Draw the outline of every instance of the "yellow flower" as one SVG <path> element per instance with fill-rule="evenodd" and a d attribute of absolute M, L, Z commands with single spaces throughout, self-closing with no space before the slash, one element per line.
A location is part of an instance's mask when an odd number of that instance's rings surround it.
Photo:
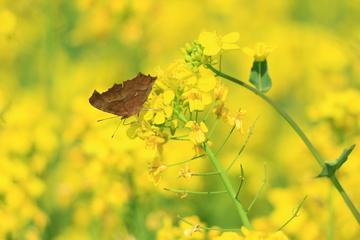
<path fill-rule="evenodd" d="M 156 156 L 153 160 L 152 166 L 150 163 L 148 167 L 149 175 L 149 181 L 154 182 L 154 185 L 156 185 L 160 182 L 161 178 L 161 177 L 160 173 L 165 171 L 167 168 L 167 166 L 162 162 L 157 161 L 160 159 L 157 157 Z"/>
<path fill-rule="evenodd" d="M 239 111 L 235 111 L 235 115 L 234 117 L 228 116 L 225 117 L 225 119 L 231 126 L 235 127 L 236 131 L 240 131 L 242 135 L 244 133 L 243 126 L 244 121 L 243 123 L 242 117 L 245 115 L 246 111 L 244 110 L 237 110 Z"/>
<path fill-rule="evenodd" d="M 192 112 L 196 110 L 201 111 L 203 111 L 206 105 L 211 103 L 211 95 L 208 93 L 199 91 L 198 89 L 194 88 L 191 89 L 183 94 L 182 95 L 186 100 L 185 99 L 184 103 L 188 102 L 189 104 L 190 111 Z"/>
<path fill-rule="evenodd" d="M 289 240 L 289 239 L 282 231 L 278 231 L 274 233 L 268 233 L 261 231 L 251 231 L 246 228 L 243 226 L 241 229 L 242 232 L 245 236 L 244 240 Z"/>
<path fill-rule="evenodd" d="M 201 232 L 199 224 L 195 224 L 197 225 L 193 225 L 193 227 L 185 230 L 184 233 L 186 237 L 192 236 L 195 232 Z"/>
<path fill-rule="evenodd" d="M 169 88 L 167 88 L 164 92 L 164 101 L 163 99 L 164 104 L 169 105 L 174 98 L 175 97 L 175 93 L 173 89 Z"/>
<path fill-rule="evenodd" d="M 255 61 L 259 61 L 259 62 L 263 61 L 268 57 L 269 53 L 274 51 L 278 48 L 274 45 L 269 45 L 269 46 L 262 42 L 260 42 L 255 45 L 254 49 L 248 48 L 250 47 L 245 47 L 242 49 L 244 53 L 255 59 Z"/>
<path fill-rule="evenodd" d="M 232 43 L 238 41 L 239 37 L 239 33 L 235 32 L 230 33 L 224 36 L 219 36 L 214 32 L 203 31 L 199 36 L 199 40 L 200 44 L 204 47 L 204 54 L 210 56 L 214 56 L 222 52 L 222 51 L 239 49 L 241 48 L 237 45 Z"/>
<path fill-rule="evenodd" d="M 173 136 L 178 126 L 178 119 L 173 119 L 170 124 L 171 133 Z"/>
<path fill-rule="evenodd" d="M 164 143 L 165 141 L 165 139 L 164 138 L 160 136 L 156 136 L 155 132 L 149 131 L 151 132 L 148 132 L 144 135 L 146 136 L 145 139 L 146 148 L 148 149 L 155 150 L 153 149 L 157 148 L 157 144 Z"/>
<path fill-rule="evenodd" d="M 214 89 L 214 98 L 217 100 L 226 101 L 227 95 L 229 91 L 230 90 L 219 81 L 218 80 Z"/>
<path fill-rule="evenodd" d="M 181 96 L 182 99 L 185 99 L 184 103 L 189 103 L 189 107 L 191 112 L 197 110 L 201 111 L 204 110 L 205 106 L 212 102 L 212 98 L 209 91 L 213 90 L 216 85 L 216 79 L 211 71 L 202 67 L 199 68 L 199 73 L 197 74 L 197 78 L 192 78 L 187 80 L 185 91 Z"/>
<path fill-rule="evenodd" d="M 233 232 L 225 232 L 220 236 L 213 238 L 215 240 L 289 240 L 285 234 L 281 231 L 278 231 L 274 233 L 268 233 L 261 231 L 251 231 L 247 229 L 243 227 L 242 226 L 241 231 L 244 235 L 244 237 L 239 236 L 237 233 Z"/>
<path fill-rule="evenodd" d="M 152 150 L 157 149 L 157 145 L 160 144 L 165 143 L 166 140 L 164 139 L 166 136 L 165 134 L 156 129 L 146 130 L 148 131 L 143 132 L 143 128 L 138 128 L 136 131 L 137 136 L 145 141 L 145 148 L 148 149 Z"/>
<path fill-rule="evenodd" d="M 199 90 L 204 92 L 208 92 L 214 89 L 216 85 L 216 79 L 213 72 L 210 70 L 203 67 L 199 67 L 200 72 L 201 73 L 197 74 L 198 77 L 196 86 Z"/>
<path fill-rule="evenodd" d="M 184 63 L 184 61 L 176 61 L 164 71 L 157 67 L 158 79 L 155 84 L 163 92 L 157 96 L 153 97 L 150 107 L 157 110 L 153 112 L 148 111 L 144 118 L 147 120 L 153 119 L 152 123 L 161 124 L 172 117 L 174 108 L 178 104 L 185 106 L 189 106 L 191 112 L 197 110 L 201 111 L 204 110 L 205 106 L 212 102 L 212 97 L 209 91 L 213 90 L 216 85 L 216 79 L 213 73 L 209 70 L 199 66 L 199 70 L 196 74 L 189 69 Z"/>
<path fill-rule="evenodd" d="M 242 240 L 244 239 L 237 234 L 238 233 L 232 232 L 225 232 L 220 236 L 216 236 L 218 237 L 213 238 L 213 240 Z"/>
<path fill-rule="evenodd" d="M 220 103 L 222 104 L 218 104 L 217 107 L 216 105 L 212 112 L 216 114 L 217 116 L 217 118 L 219 118 L 227 116 L 229 114 L 229 110 L 226 108 L 224 103 Z"/>
<path fill-rule="evenodd" d="M 166 120 L 167 119 L 171 118 L 171 117 L 173 113 L 173 109 L 172 105 L 170 105 L 173 98 L 174 97 L 172 89 L 169 88 L 164 91 L 164 93 L 160 93 L 159 95 L 153 97 L 150 103 L 150 108 L 144 116 L 144 119 L 148 121 L 152 120 L 153 125 L 154 124 L 163 124 Z"/>
<path fill-rule="evenodd" d="M 196 145 L 205 141 L 206 140 L 205 133 L 208 132 L 208 128 L 206 126 L 204 122 L 202 122 L 199 124 L 193 121 L 188 121 L 190 122 L 186 123 L 185 127 L 191 128 L 192 130 L 189 134 L 189 139 Z"/>
<path fill-rule="evenodd" d="M 196 81 L 196 75 L 192 70 L 188 68 L 184 60 L 183 59 L 179 59 L 174 61 L 165 71 L 162 71 L 158 66 L 155 70 L 157 73 L 158 79 L 155 83 L 157 87 L 158 87 L 163 91 L 164 91 L 169 88 L 173 89 L 176 91 L 180 91 L 184 89 L 187 83 L 192 81 Z"/>
<path fill-rule="evenodd" d="M 191 172 L 190 168 L 189 163 L 186 163 L 185 166 L 185 170 L 181 168 L 179 171 L 179 177 L 181 177 L 181 176 L 188 180 L 189 182 L 191 178 L 194 174 L 195 173 Z"/>

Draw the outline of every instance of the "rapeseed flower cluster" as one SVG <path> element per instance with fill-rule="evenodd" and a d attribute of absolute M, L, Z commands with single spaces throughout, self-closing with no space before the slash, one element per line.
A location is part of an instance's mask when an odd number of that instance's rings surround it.
<path fill-rule="evenodd" d="M 237 239 L 253 236 L 270 237 L 277 236 L 273 231 L 283 224 L 304 195 L 309 195 L 299 216 L 283 229 L 289 239 L 356 239 L 360 230 L 338 193 L 323 179 L 313 179 L 320 171 L 303 145 L 265 104 L 261 104 L 253 94 L 242 90 L 217 77 L 215 86 L 211 91 L 198 87 L 180 99 L 175 90 L 181 81 L 167 81 L 171 88 L 159 81 L 139 118 L 140 124 L 120 127 L 114 138 L 110 138 L 118 124 L 116 120 L 97 123 L 105 114 L 90 107 L 87 100 L 92 90 L 121 82 L 141 70 L 168 80 L 179 80 L 176 76 L 186 77 L 195 73 L 206 74 L 203 63 L 216 67 L 222 62 L 222 69 L 241 79 L 247 79 L 249 58 L 238 57 L 243 53 L 237 50 L 220 60 L 213 53 L 227 53 L 237 35 L 206 33 L 209 38 L 203 46 L 198 39 L 184 48 L 189 56 L 176 61 L 168 68 L 159 68 L 153 73 L 154 65 L 167 66 L 169 59 L 178 58 L 177 48 L 194 37 L 203 26 L 217 26 L 219 32 L 240 31 L 244 45 L 251 46 L 259 39 L 280 45 L 279 50 L 268 58 L 274 87 L 269 95 L 298 119 L 325 160 L 339 156 L 345 146 L 359 142 L 359 112 L 355 103 L 359 101 L 359 38 L 357 20 L 359 4 L 349 1 L 324 6 L 322 2 L 297 0 L 290 4 L 279 1 L 269 5 L 263 1 L 184 1 L 94 1 L 90 0 L 62 1 L 40 1 L 5 1 L 0 4 L 0 160 L 0 239 L 211 239 L 222 235 Z M 267 186 L 255 204 L 256 216 L 251 221 L 254 230 L 245 235 L 203 229 L 207 222 L 219 222 L 231 228 L 239 219 L 230 212 L 224 220 L 224 211 L 229 204 L 212 195 L 201 199 L 183 191 L 184 198 L 162 191 L 163 187 L 200 191 L 206 189 L 223 190 L 213 176 L 197 177 L 202 173 L 213 169 L 201 160 L 170 167 L 171 163 L 194 157 L 194 151 L 184 151 L 195 145 L 188 136 L 193 130 L 184 126 L 188 121 L 198 125 L 206 138 L 223 139 L 229 129 L 228 125 L 217 124 L 216 131 L 212 131 L 213 117 L 228 121 L 247 109 L 242 132 L 247 133 L 246 123 L 260 115 L 253 135 L 240 160 L 245 168 L 245 182 L 240 194 L 248 202 L 256 195 L 264 161 L 268 167 Z M 356 147 L 350 159 L 337 174 L 346 192 L 357 206 L 360 201 L 357 172 L 359 168 L 359 152 Z M 239 150 L 241 142 L 240 135 L 233 135 L 220 154 L 225 166 Z M 186 238 L 184 233 L 191 225 L 175 220 L 177 214 L 195 212 L 201 217 L 183 218 L 199 226 L 199 231 Z M 243 46 L 239 48 L 256 61 L 257 56 L 268 56 L 269 46 L 260 45 L 248 53 Z M 234 167 L 227 173 L 238 181 L 238 168 Z M 180 175 L 179 169 L 183 169 L 191 177 L 189 182 Z M 208 139 L 193 149 L 201 153 L 201 144 L 212 145 Z M 186 136 L 187 141 L 171 140 L 176 136 Z M 184 108 L 178 109 L 173 99 L 178 99 Z M 206 104 L 206 92 L 212 97 L 211 103 Z M 202 117 L 212 110 L 205 123 Z M 205 124 L 208 133 L 201 129 L 201 123 Z M 170 72 L 176 68 L 182 72 Z M 218 148 L 215 140 L 212 148 Z M 130 141 L 125 134 L 135 139 Z M 179 65 L 187 66 L 180 70 Z M 193 111 L 190 115 L 190 102 Z"/>

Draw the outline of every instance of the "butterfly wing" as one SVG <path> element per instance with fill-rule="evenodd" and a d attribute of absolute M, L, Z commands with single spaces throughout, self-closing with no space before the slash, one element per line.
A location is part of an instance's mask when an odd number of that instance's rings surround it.
<path fill-rule="evenodd" d="M 121 84 L 116 84 L 107 91 L 100 94 L 100 93 L 95 90 L 89 100 L 90 104 L 96 108 L 100 110 L 114 114 L 122 117 L 122 119 L 127 118 L 136 114 L 140 112 L 151 91 L 153 85 L 157 77 L 152 77 L 149 75 L 147 76 L 139 72 L 139 74 L 134 79 L 125 81 Z"/>

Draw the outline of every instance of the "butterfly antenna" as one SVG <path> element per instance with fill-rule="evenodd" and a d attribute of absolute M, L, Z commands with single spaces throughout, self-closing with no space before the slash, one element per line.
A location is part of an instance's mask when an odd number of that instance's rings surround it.
<path fill-rule="evenodd" d="M 97 122 L 99 122 L 110 119 L 120 117 L 118 116 L 115 116 L 107 118 L 97 120 Z"/>
<path fill-rule="evenodd" d="M 121 119 L 115 130 L 112 136 L 110 137 L 113 138 L 119 127 L 122 121 Z"/>

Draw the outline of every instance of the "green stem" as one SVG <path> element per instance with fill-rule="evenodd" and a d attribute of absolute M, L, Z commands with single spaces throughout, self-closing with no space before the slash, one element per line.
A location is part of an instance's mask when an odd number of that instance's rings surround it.
<path fill-rule="evenodd" d="M 232 162 L 228 167 L 226 170 L 226 172 L 228 172 L 236 161 L 242 152 L 245 148 L 245 147 L 247 144 L 252 134 L 252 131 L 256 122 L 259 117 L 253 122 L 253 123 L 250 128 L 248 132 L 248 135 L 242 147 Z M 234 129 L 235 128 L 231 129 L 234 130 Z M 216 151 L 216 153 L 215 156 L 217 153 Z"/>
<path fill-rule="evenodd" d="M 185 193 L 194 194 L 204 195 L 215 194 L 222 194 L 228 192 L 226 191 L 222 191 L 202 192 L 189 191 L 185 190 L 176 190 L 165 188 L 163 189 L 170 192 L 185 194 Z"/>
<path fill-rule="evenodd" d="M 169 140 L 176 140 L 185 141 L 189 141 L 189 139 L 182 139 L 182 138 L 190 136 L 188 134 L 186 135 L 172 137 L 166 138 L 164 139 Z"/>
<path fill-rule="evenodd" d="M 229 139 L 235 128 L 236 127 L 233 127 L 228 135 L 219 148 L 215 153 L 215 156 L 219 153 L 225 144 Z"/>
<path fill-rule="evenodd" d="M 173 164 L 167 165 L 165 166 L 170 167 L 178 165 L 189 162 L 190 161 L 200 158 L 204 156 L 205 156 L 205 154 L 201 154 L 201 155 L 194 157 L 190 159 L 187 159 L 187 160 L 175 163 Z"/>
<path fill-rule="evenodd" d="M 218 120 L 220 119 L 216 118 L 214 123 L 213 124 L 213 125 L 207 137 L 207 139 L 210 139 L 212 135 L 213 134 L 218 122 L 220 121 Z"/>
<path fill-rule="evenodd" d="M 304 199 L 301 201 L 296 210 L 293 214 L 291 218 L 276 231 L 278 231 L 282 230 L 284 227 L 296 217 L 298 217 L 298 215 L 297 215 L 301 208 L 301 207 L 305 201 L 307 197 L 307 194 Z"/>
<path fill-rule="evenodd" d="M 179 119 L 186 124 L 188 121 L 184 115 L 183 114 L 181 110 L 176 108 L 174 108 L 174 113 L 178 118 Z"/>
<path fill-rule="evenodd" d="M 207 173 L 198 173 L 192 175 L 194 176 L 206 176 L 217 175 L 220 173 L 216 172 L 211 172 Z"/>
<path fill-rule="evenodd" d="M 240 180 L 240 183 L 238 189 L 236 193 L 236 197 L 238 200 L 238 196 L 242 187 L 245 177 L 244 171 L 242 166 L 240 163 L 240 171 L 241 175 L 239 176 Z"/>
<path fill-rule="evenodd" d="M 215 155 L 207 145 L 206 143 L 202 143 L 202 146 L 210 160 L 211 160 L 220 177 L 221 178 L 226 189 L 239 215 L 243 225 L 248 229 L 251 230 L 252 228 L 249 220 L 245 210 L 240 202 L 236 197 L 236 194 L 230 181 L 225 171 L 220 164 Z"/>
<path fill-rule="evenodd" d="M 360 223 L 360 214 L 355 207 L 346 193 L 340 184 L 335 175 L 332 175 L 329 177 L 331 181 L 335 187 L 339 192 L 345 201 L 351 211 L 356 219 L 359 225 Z"/>
<path fill-rule="evenodd" d="M 205 123 L 206 121 L 212 112 L 217 102 L 216 98 L 215 101 L 213 101 L 212 105 L 209 109 L 206 115 L 203 120 Z"/>
<path fill-rule="evenodd" d="M 253 200 L 246 211 L 247 212 L 249 212 L 252 207 L 260 195 L 260 194 L 262 191 L 266 183 L 266 161 L 264 164 L 264 171 L 263 180 L 260 188 Z"/>
<path fill-rule="evenodd" d="M 209 64 L 207 64 L 206 67 L 213 71 L 216 75 L 229 80 L 238 84 L 242 86 L 251 91 L 260 97 L 272 106 L 291 126 L 295 130 L 306 145 L 315 158 L 319 165 L 323 168 L 325 165 L 325 163 L 312 144 L 300 128 L 294 121 L 281 107 L 268 97 L 258 90 L 243 82 L 235 78 L 220 72 Z M 335 175 L 334 175 L 329 178 L 335 187 L 341 195 L 346 203 L 353 214 L 358 223 L 360 223 L 360 215 L 348 196 L 343 189 L 337 179 Z"/>

